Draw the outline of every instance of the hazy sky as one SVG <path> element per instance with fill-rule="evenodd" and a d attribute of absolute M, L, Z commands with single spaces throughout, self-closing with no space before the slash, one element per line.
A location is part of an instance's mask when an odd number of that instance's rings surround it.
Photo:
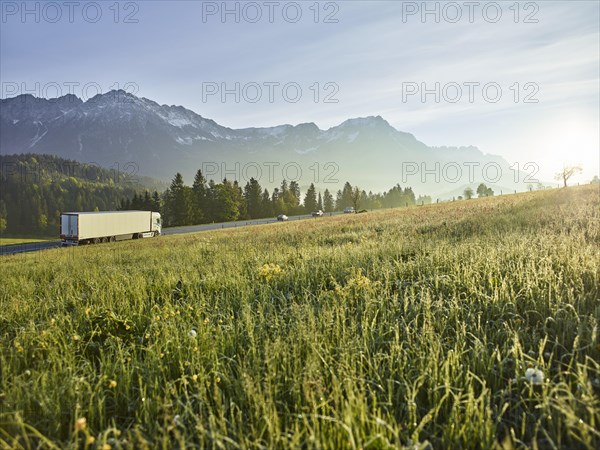
<path fill-rule="evenodd" d="M 202 2 L 198 1 L 86 2 L 1 2 L 0 55 L 1 97 L 10 97 L 26 91 L 38 96 L 54 97 L 70 91 L 83 98 L 118 87 L 161 103 L 182 105 L 225 126 L 236 128 L 314 122 L 324 130 L 354 116 L 380 115 L 396 128 L 413 134 L 428 145 L 476 145 L 486 153 L 501 154 L 511 163 L 537 162 L 541 178 L 548 179 L 566 163 L 581 163 L 585 170 L 581 182 L 599 172 L 600 36 L 600 1 L 573 2 L 441 2 L 349 1 L 327 2 Z"/>

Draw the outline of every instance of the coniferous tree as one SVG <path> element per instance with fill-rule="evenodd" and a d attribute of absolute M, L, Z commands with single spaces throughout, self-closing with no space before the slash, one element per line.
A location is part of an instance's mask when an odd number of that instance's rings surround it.
<path fill-rule="evenodd" d="M 272 211 L 274 215 L 287 214 L 287 207 L 284 201 L 282 193 L 279 188 L 274 188 L 272 196 Z M 287 186 L 285 191 L 287 193 Z M 284 182 L 285 184 L 285 179 Z"/>
<path fill-rule="evenodd" d="M 237 180 L 232 183 L 232 191 L 233 197 L 238 207 L 238 211 L 239 211 L 237 220 L 244 220 L 248 218 L 248 213 L 246 201 L 245 202 L 243 191 Z"/>
<path fill-rule="evenodd" d="M 362 193 L 358 186 L 355 186 L 352 191 L 352 195 L 351 197 L 352 201 L 352 205 L 355 211 L 359 211 L 360 204 L 362 196 Z"/>
<path fill-rule="evenodd" d="M 251 178 L 244 188 L 244 197 L 246 202 L 248 214 L 249 218 L 253 219 L 262 217 L 263 213 L 263 196 L 262 189 L 260 185 L 256 179 Z"/>
<path fill-rule="evenodd" d="M 288 184 L 286 180 L 284 179 L 281 184 L 279 191 L 281 196 L 285 196 L 288 190 Z"/>
<path fill-rule="evenodd" d="M 172 181 L 172 182 L 168 190 L 165 203 L 165 208 L 167 215 L 167 223 L 171 226 L 179 226 L 188 225 L 190 222 L 190 200 L 189 189 L 184 184 L 182 175 L 178 172 Z"/>
<path fill-rule="evenodd" d="M 406 203 L 408 203 L 408 205 L 415 205 L 416 203 L 416 198 L 414 193 L 411 187 L 408 187 L 404 189 L 404 194 Z"/>
<path fill-rule="evenodd" d="M 219 222 L 236 221 L 240 216 L 239 206 L 240 205 L 236 197 L 236 190 L 232 182 L 224 179 L 222 183 L 214 186 L 214 208 L 213 212 L 215 221 Z"/>
<path fill-rule="evenodd" d="M 261 217 L 269 217 L 273 215 L 273 210 L 271 198 L 268 190 L 264 189 L 262 196 L 261 205 Z"/>
<path fill-rule="evenodd" d="M 143 210 L 150 211 L 152 210 L 152 200 L 149 191 L 146 190 L 144 193 L 143 202 Z"/>
<path fill-rule="evenodd" d="M 343 209 L 347 207 L 353 206 L 353 189 L 352 185 L 348 182 L 347 181 L 344 185 L 342 192 L 342 201 L 341 208 L 338 209 Z"/>
<path fill-rule="evenodd" d="M 289 214 L 299 214 L 303 212 L 303 208 L 299 207 L 300 203 L 300 190 L 297 182 L 293 181 L 289 183 L 289 187 L 283 195 L 283 200 L 286 205 L 288 215 Z"/>
<path fill-rule="evenodd" d="M 136 192 L 133 197 L 131 201 L 131 209 L 135 210 L 139 209 L 139 198 L 137 192 Z"/>
<path fill-rule="evenodd" d="M 130 200 L 127 198 L 123 199 L 122 198 L 117 209 L 118 210 L 129 210 L 130 208 Z"/>
<path fill-rule="evenodd" d="M 335 208 L 335 205 L 334 200 L 332 195 L 328 189 L 325 189 L 323 196 L 323 207 L 324 212 L 333 212 Z"/>
<path fill-rule="evenodd" d="M 208 186 L 206 194 L 206 209 L 205 213 L 207 217 L 205 218 L 209 222 L 213 222 L 216 220 L 217 212 L 217 192 L 216 183 L 212 179 L 208 182 Z"/>
<path fill-rule="evenodd" d="M 198 224 L 206 222 L 207 196 L 206 180 L 201 171 L 200 168 L 196 173 L 192 187 L 193 222 Z"/>
<path fill-rule="evenodd" d="M 321 192 L 319 192 L 318 195 L 317 205 L 317 209 L 322 211 L 323 209 L 323 202 Z"/>
<path fill-rule="evenodd" d="M 151 211 L 157 212 L 161 212 L 161 200 L 158 191 L 154 191 L 152 196 L 151 205 Z"/>
<path fill-rule="evenodd" d="M 294 194 L 295 198 L 299 201 L 301 197 L 301 193 L 299 185 L 297 181 L 291 181 L 289 185 L 289 190 Z"/>
<path fill-rule="evenodd" d="M 306 193 L 306 195 L 304 199 L 304 208 L 307 214 L 317 209 L 317 199 L 315 187 L 313 183 L 312 182 Z"/>

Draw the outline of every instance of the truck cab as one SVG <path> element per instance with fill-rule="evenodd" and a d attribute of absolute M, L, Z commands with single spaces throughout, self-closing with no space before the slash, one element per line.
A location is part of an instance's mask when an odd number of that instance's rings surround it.
<path fill-rule="evenodd" d="M 161 217 L 160 213 L 156 212 L 152 212 L 152 229 L 151 231 L 155 232 L 156 235 L 161 235 L 162 229 Z"/>

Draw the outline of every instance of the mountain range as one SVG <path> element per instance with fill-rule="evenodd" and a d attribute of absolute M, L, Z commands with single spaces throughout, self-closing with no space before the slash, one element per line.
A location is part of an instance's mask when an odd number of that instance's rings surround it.
<path fill-rule="evenodd" d="M 475 146 L 455 147 L 429 147 L 411 134 L 397 130 L 380 116 L 348 119 L 339 125 L 323 131 L 313 123 L 287 124 L 272 127 L 231 129 L 181 106 L 160 105 L 153 101 L 120 90 L 97 95 L 85 101 L 73 95 L 50 99 L 37 98 L 29 94 L 0 100 L 0 154 L 41 153 L 122 170 L 134 170 L 139 174 L 167 180 L 180 171 L 189 185 L 197 169 L 201 168 L 208 179 L 236 178 L 244 184 L 251 177 L 257 178 L 262 185 L 267 187 L 279 184 L 283 178 L 296 179 L 302 188 L 313 182 L 318 188 L 336 190 L 347 180 L 368 190 L 379 191 L 397 183 L 403 186 L 411 186 L 419 194 L 440 195 L 459 192 L 468 185 L 474 188 L 481 182 L 506 192 L 525 189 L 524 173 L 515 174 L 502 157 L 483 153 Z"/>

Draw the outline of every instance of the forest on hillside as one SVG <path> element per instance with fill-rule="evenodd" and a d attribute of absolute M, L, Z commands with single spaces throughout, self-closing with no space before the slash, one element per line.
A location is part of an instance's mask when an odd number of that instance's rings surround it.
<path fill-rule="evenodd" d="M 372 193 L 346 182 L 342 189 L 318 191 L 312 183 L 303 193 L 297 181 L 284 180 L 270 192 L 252 177 L 243 187 L 238 181 L 224 179 L 219 183 L 207 180 L 199 169 L 191 186 L 186 185 L 181 174 L 176 174 L 169 186 L 153 179 L 132 175 L 129 171 L 103 168 L 93 164 L 85 164 L 50 155 L 24 154 L 20 155 L 0 155 L 0 232 L 7 235 L 34 236 L 51 236 L 59 234 L 60 214 L 67 211 L 96 211 L 140 209 L 161 212 L 166 227 L 272 217 L 281 214 L 293 215 L 306 214 L 318 209 L 328 212 L 339 211 L 349 206 L 367 210 L 405 206 L 431 202 L 429 197 L 416 197 L 411 188 L 396 185 L 384 193 Z"/>
<path fill-rule="evenodd" d="M 67 211 L 115 210 L 121 199 L 132 197 L 139 191 L 154 187 L 160 189 L 161 184 L 155 180 L 132 175 L 132 171 L 102 168 L 93 164 L 86 164 L 50 155 L 23 154 L 19 155 L 0 155 L 0 232 L 8 234 L 50 236 L 59 234 L 60 213 Z"/>

